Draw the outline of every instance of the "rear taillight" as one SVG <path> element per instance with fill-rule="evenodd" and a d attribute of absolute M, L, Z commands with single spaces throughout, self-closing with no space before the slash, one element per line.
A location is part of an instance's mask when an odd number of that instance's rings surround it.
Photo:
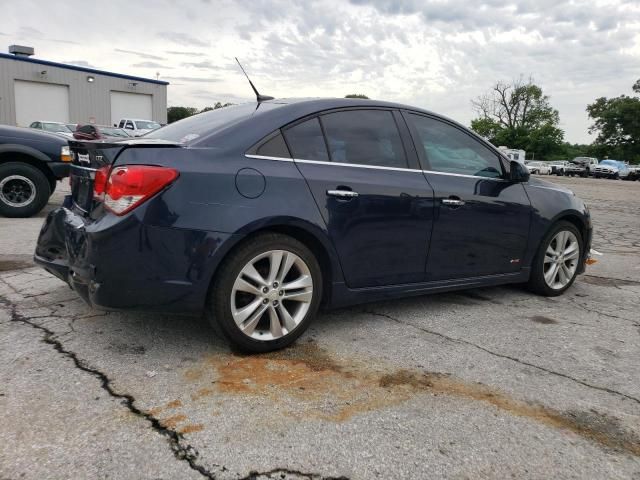
<path fill-rule="evenodd" d="M 102 197 L 105 191 L 106 184 L 108 180 L 110 166 L 105 166 L 95 171 L 94 184 L 94 198 L 98 198 L 102 199 Z"/>
<path fill-rule="evenodd" d="M 129 165 L 113 168 L 109 174 L 108 168 L 99 169 L 96 173 L 94 184 L 94 193 L 98 196 L 104 195 L 104 206 L 117 215 L 124 215 L 173 182 L 179 175 L 176 170 L 159 166 Z"/>

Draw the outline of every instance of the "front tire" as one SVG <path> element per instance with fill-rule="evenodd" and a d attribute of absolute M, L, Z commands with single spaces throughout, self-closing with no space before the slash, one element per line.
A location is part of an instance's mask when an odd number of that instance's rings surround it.
<path fill-rule="evenodd" d="M 23 218 L 32 216 L 41 211 L 47 203 L 50 195 L 50 189 L 49 182 L 44 173 L 37 168 L 29 164 L 18 162 L 9 162 L 0 165 L 0 215 L 13 218 Z"/>
<path fill-rule="evenodd" d="M 574 224 L 564 221 L 560 221 L 554 225 L 541 242 L 533 262 L 530 278 L 528 284 L 530 290 L 540 295 L 547 296 L 559 296 L 573 284 L 577 275 L 579 263 L 583 257 L 583 241 L 580 233 Z"/>
<path fill-rule="evenodd" d="M 250 239 L 230 254 L 220 267 L 212 285 L 208 318 L 215 330 L 220 333 L 238 349 L 248 352 L 267 352 L 283 348 L 293 343 L 308 327 L 317 312 L 322 296 L 322 273 L 315 255 L 302 243 L 288 236 L 274 233 L 265 233 Z"/>

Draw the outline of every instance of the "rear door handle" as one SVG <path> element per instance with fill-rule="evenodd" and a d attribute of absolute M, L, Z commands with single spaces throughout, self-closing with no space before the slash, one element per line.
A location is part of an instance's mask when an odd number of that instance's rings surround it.
<path fill-rule="evenodd" d="M 329 190 L 325 193 L 329 196 L 332 196 L 342 198 L 351 198 L 358 197 L 359 193 L 349 190 Z"/>
<path fill-rule="evenodd" d="M 465 205 L 465 201 L 462 200 L 454 197 L 455 198 L 450 198 L 442 199 L 442 204 L 452 207 L 459 207 Z"/>

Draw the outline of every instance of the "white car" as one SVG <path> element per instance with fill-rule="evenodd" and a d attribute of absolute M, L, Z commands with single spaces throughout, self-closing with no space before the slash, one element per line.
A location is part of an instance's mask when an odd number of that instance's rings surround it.
<path fill-rule="evenodd" d="M 73 138 L 73 132 L 65 123 L 52 121 L 35 121 L 30 124 L 29 128 L 38 129 L 49 132 L 64 136 L 69 138 Z"/>
<path fill-rule="evenodd" d="M 549 164 L 542 162 L 537 162 L 533 161 L 531 162 L 526 162 L 525 165 L 531 174 L 550 175 L 552 170 Z"/>
<path fill-rule="evenodd" d="M 136 137 L 141 136 L 149 132 L 157 129 L 161 127 L 160 124 L 151 120 L 124 118 L 119 121 L 117 127 L 125 129 L 130 135 Z"/>

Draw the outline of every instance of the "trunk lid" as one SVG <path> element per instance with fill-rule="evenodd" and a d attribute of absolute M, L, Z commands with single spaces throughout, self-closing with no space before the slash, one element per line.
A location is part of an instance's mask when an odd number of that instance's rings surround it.
<path fill-rule="evenodd" d="M 132 148 L 175 148 L 182 147 L 179 143 L 155 139 L 133 139 L 119 140 L 107 139 L 103 141 L 68 141 L 73 155 L 70 173 L 71 195 L 73 206 L 80 215 L 94 217 L 102 203 L 99 199 L 94 198 L 94 188 L 96 172 L 101 169 L 109 169 L 124 150 Z"/>

